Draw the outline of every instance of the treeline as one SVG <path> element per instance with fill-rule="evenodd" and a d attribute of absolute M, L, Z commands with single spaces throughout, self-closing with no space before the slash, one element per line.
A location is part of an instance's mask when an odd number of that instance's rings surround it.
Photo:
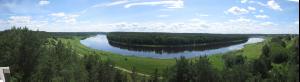
<path fill-rule="evenodd" d="M 195 60 L 189 60 L 182 57 L 176 61 L 176 65 L 170 68 L 166 69 L 164 75 L 163 73 L 164 78 L 163 82 L 299 82 L 299 37 L 294 37 L 287 36 L 283 37 L 277 37 L 273 38 L 264 45 L 262 49 L 262 53 L 258 59 L 249 60 L 242 54 L 232 55 L 234 54 L 223 55 L 223 58 L 225 65 L 224 69 L 220 71 L 213 68 L 209 61 L 208 57 L 200 57 Z"/>
<path fill-rule="evenodd" d="M 182 46 L 162 46 L 153 48 L 153 47 L 144 46 L 140 46 L 128 45 L 120 44 L 112 42 L 109 42 L 110 45 L 116 47 L 123 49 L 125 49 L 135 51 L 144 51 L 153 52 L 153 50 L 156 54 L 171 53 L 175 53 L 187 51 L 201 51 L 213 49 L 216 49 L 229 46 L 236 44 L 240 44 L 248 41 L 238 41 L 236 42 L 221 43 L 217 44 L 203 45 L 198 45 Z"/>
<path fill-rule="evenodd" d="M 82 38 L 83 39 L 87 38 L 87 37 L 96 35 L 101 34 L 107 34 L 104 32 L 49 32 L 50 35 L 54 37 L 52 38 L 62 38 L 71 39 L 75 36 L 78 37 L 78 36 Z"/>
<path fill-rule="evenodd" d="M 9 66 L 11 72 L 9 80 L 12 82 L 73 82 L 126 82 L 127 78 L 126 74 L 114 68 L 113 62 L 109 61 L 102 61 L 100 56 L 94 53 L 82 55 L 77 54 L 68 43 L 50 38 L 48 37 L 53 37 L 48 33 L 35 31 L 31 31 L 26 28 L 12 28 L 11 30 L 7 30 L 0 33 L 0 67 Z"/>
<path fill-rule="evenodd" d="M 240 41 L 244 41 L 248 39 L 248 37 L 244 35 L 232 34 L 206 34 L 188 33 L 151 33 L 133 32 L 111 32 L 107 34 L 107 37 L 110 42 L 131 45 L 172 45 L 170 46 L 179 45 L 187 45 L 202 44 L 206 44 L 223 42 Z"/>

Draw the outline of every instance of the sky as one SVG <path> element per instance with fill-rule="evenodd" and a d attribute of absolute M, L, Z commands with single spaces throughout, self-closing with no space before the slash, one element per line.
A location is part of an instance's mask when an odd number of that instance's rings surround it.
<path fill-rule="evenodd" d="M 299 0 L 0 0 L 0 31 L 9 29 L 13 26 L 21 27 L 25 26 L 32 30 L 36 30 L 52 32 L 112 32 L 116 31 L 137 32 L 163 32 L 186 33 L 222 33 L 227 34 L 232 33 L 251 34 L 255 33 L 264 34 L 299 34 Z"/>

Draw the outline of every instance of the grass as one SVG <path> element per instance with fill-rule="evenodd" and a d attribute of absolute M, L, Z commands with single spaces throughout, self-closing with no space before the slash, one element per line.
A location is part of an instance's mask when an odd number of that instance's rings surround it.
<path fill-rule="evenodd" d="M 244 55 L 242 56 L 246 57 L 247 60 L 250 61 L 254 59 L 258 59 L 262 52 L 261 51 L 264 44 L 264 42 L 262 42 L 258 43 L 245 45 L 245 47 L 241 50 L 234 51 L 221 54 L 217 54 L 211 55 L 208 56 L 210 62 L 214 68 L 220 71 L 224 69 L 225 65 L 224 61 L 222 57 L 224 56 L 222 55 Z M 196 58 L 191 58 L 194 59 L 198 59 Z"/>
<path fill-rule="evenodd" d="M 60 39 L 66 42 L 70 43 L 77 53 L 79 53 L 79 55 L 98 54 L 101 55 L 102 58 L 101 59 L 105 60 L 109 60 L 114 62 L 116 66 L 117 66 L 130 70 L 133 68 L 131 67 L 135 67 L 138 72 L 148 74 L 152 74 L 155 69 L 162 70 L 175 64 L 175 59 L 157 59 L 140 57 L 130 56 L 125 56 L 118 54 L 113 53 L 99 50 L 92 49 L 85 46 L 81 44 L 80 43 L 80 38 L 66 39 Z"/>
<path fill-rule="evenodd" d="M 152 74 L 155 69 L 162 70 L 175 64 L 177 60 L 173 59 L 157 59 L 141 57 L 129 56 L 125 56 L 118 54 L 113 53 L 99 50 L 92 49 L 85 46 L 80 43 L 80 39 L 83 37 L 75 37 L 71 39 L 67 39 L 59 38 L 62 40 L 72 45 L 72 46 L 79 55 L 97 54 L 101 55 L 102 58 L 100 59 L 106 60 L 110 60 L 114 62 L 116 66 L 124 68 L 130 70 L 133 68 L 131 67 L 136 67 L 136 70 L 141 73 L 148 74 Z M 248 58 L 250 60 L 258 58 L 261 53 L 261 50 L 263 43 L 264 42 L 260 43 L 246 45 L 244 49 L 236 51 L 234 51 L 222 54 L 217 54 L 208 56 L 209 60 L 215 69 L 222 70 L 224 67 L 225 66 L 223 61 L 222 56 L 227 54 L 232 55 L 236 55 L 241 54 Z M 191 58 L 191 60 L 196 59 L 198 58 L 196 56 L 195 58 Z"/>
<path fill-rule="evenodd" d="M 258 59 L 262 53 L 262 48 L 264 44 L 265 43 L 257 43 L 255 44 L 250 44 L 245 46 L 245 48 L 243 48 L 243 50 L 242 54 L 249 60 Z"/>

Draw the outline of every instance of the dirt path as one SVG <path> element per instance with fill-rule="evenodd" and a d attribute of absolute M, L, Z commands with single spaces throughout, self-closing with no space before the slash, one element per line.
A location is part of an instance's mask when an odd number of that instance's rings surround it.
<path fill-rule="evenodd" d="M 129 73 L 132 73 L 132 71 L 128 70 L 127 69 L 116 66 L 113 68 L 115 68 L 122 71 Z M 143 76 L 150 77 L 150 75 L 137 72 L 138 75 Z"/>

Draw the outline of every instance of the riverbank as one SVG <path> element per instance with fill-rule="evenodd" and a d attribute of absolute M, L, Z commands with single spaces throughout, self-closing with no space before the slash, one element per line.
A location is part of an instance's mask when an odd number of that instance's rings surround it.
<path fill-rule="evenodd" d="M 130 70 L 133 68 L 131 67 L 135 67 L 138 72 L 146 74 L 152 74 L 155 69 L 162 70 L 175 64 L 176 60 L 174 59 L 158 59 L 141 57 L 129 56 L 125 56 L 118 54 L 113 53 L 99 50 L 89 48 L 81 44 L 80 41 L 83 38 L 81 37 L 75 37 L 71 39 L 69 39 L 59 38 L 65 42 L 70 43 L 76 52 L 80 54 L 78 55 L 85 55 L 93 53 L 100 55 L 102 60 L 108 60 L 108 59 L 112 61 L 119 67 Z M 247 45 L 241 50 L 225 53 L 226 54 L 242 54 L 248 58 L 249 60 L 258 58 L 261 53 L 261 49 L 264 42 L 260 42 L 262 43 L 249 44 Z M 222 57 L 223 54 L 214 54 L 216 55 L 212 55 L 208 56 L 208 57 L 210 61 L 216 69 L 221 70 L 223 69 L 224 65 L 224 63 Z M 189 58 L 192 59 L 198 58 L 196 57 L 194 58 Z"/>
<path fill-rule="evenodd" d="M 190 58 L 207 55 L 211 55 L 215 54 L 231 52 L 231 51 L 243 49 L 244 45 L 254 43 L 261 42 L 265 39 L 261 38 L 256 38 L 254 37 L 250 38 L 246 41 L 235 43 L 228 43 L 221 45 L 222 44 L 217 45 L 201 46 L 180 47 L 144 47 L 130 46 L 115 44 L 108 41 L 106 35 L 98 35 L 96 36 L 90 37 L 86 39 L 80 41 L 80 43 L 89 48 L 105 51 L 111 52 L 122 55 L 127 55 L 141 57 L 147 57 L 159 59 L 168 59 L 179 58 L 182 56 L 184 56 L 186 58 Z"/>

